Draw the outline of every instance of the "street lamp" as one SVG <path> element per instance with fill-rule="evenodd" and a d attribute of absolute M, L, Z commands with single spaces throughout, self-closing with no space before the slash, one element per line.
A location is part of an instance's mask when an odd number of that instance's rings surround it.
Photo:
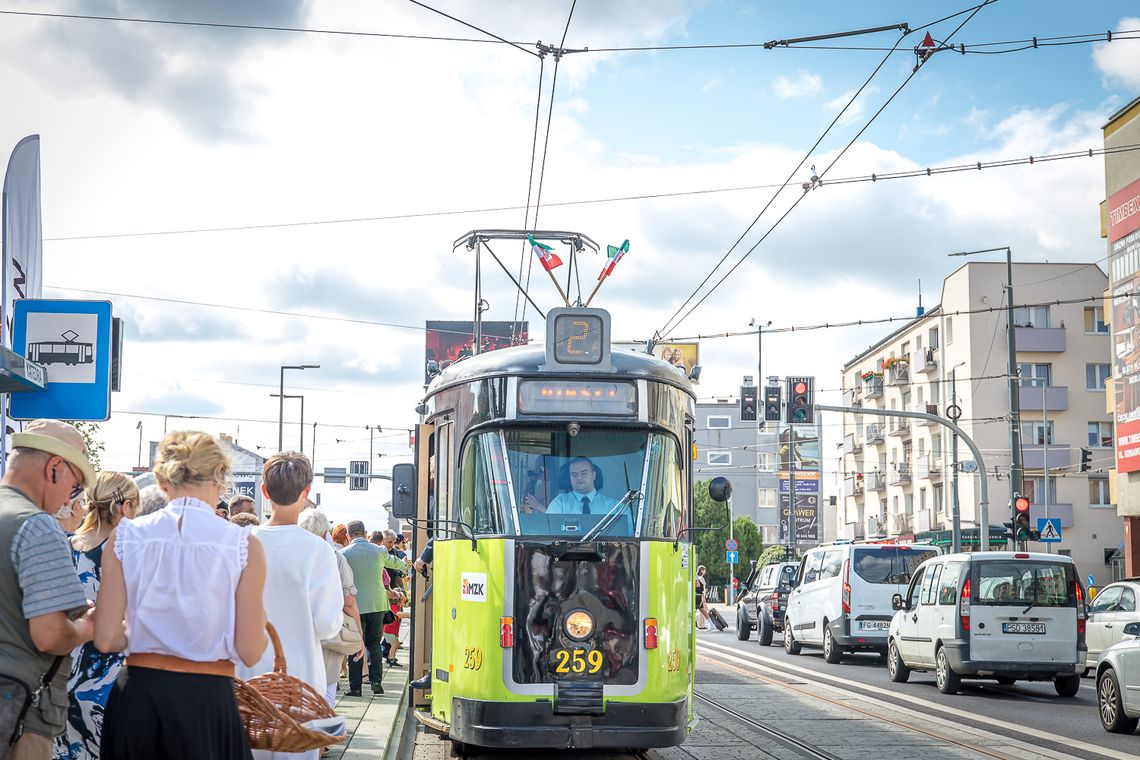
<path fill-rule="evenodd" d="M 138 468 L 141 469 L 142 465 L 142 455 L 143 433 L 142 429 L 143 427 L 142 419 L 137 422 L 136 428 L 139 432 L 138 459 Z"/>
<path fill-rule="evenodd" d="M 279 424 L 278 451 L 282 450 L 284 445 L 283 436 L 284 391 L 284 372 L 287 370 L 303 370 L 320 368 L 320 365 L 283 365 L 280 367 L 279 408 Z"/>
<path fill-rule="evenodd" d="M 283 398 L 288 399 L 300 399 L 300 421 L 299 425 L 300 435 L 300 445 L 299 452 L 303 454 L 304 430 L 304 395 L 296 394 L 284 394 Z M 270 394 L 271 397 L 277 397 L 279 394 Z"/>

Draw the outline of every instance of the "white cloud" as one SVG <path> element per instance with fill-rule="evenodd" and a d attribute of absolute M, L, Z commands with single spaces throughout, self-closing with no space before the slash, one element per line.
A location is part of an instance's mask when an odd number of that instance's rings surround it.
<path fill-rule="evenodd" d="M 775 94 L 781 98 L 793 98 L 817 94 L 822 88 L 823 83 L 821 77 L 809 71 L 803 70 L 798 70 L 794 78 L 789 78 L 782 75 L 777 77 L 773 82 L 772 87 Z"/>
<path fill-rule="evenodd" d="M 1092 56 L 1096 67 L 1109 82 L 1136 90 L 1140 90 L 1140 50 L 1135 42 L 1121 41 L 1107 42 L 1094 45 Z M 1121 19 L 1115 29 L 1140 29 L 1140 17 L 1127 17 Z"/>
<path fill-rule="evenodd" d="M 854 96 L 854 101 L 850 105 L 839 120 L 839 124 L 846 124 L 856 120 L 863 115 L 866 110 L 866 102 L 869 97 L 878 93 L 880 89 L 874 85 L 869 85 L 855 98 L 856 88 L 848 90 L 839 96 L 825 103 L 823 107 L 828 112 L 836 113 L 843 109 Z"/>

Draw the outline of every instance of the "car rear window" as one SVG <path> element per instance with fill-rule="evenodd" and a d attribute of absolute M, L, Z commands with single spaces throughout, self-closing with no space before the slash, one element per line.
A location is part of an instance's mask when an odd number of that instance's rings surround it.
<path fill-rule="evenodd" d="M 866 582 L 877 584 L 908 584 L 915 570 L 924 561 L 938 555 L 936 550 L 923 550 L 894 547 L 868 547 L 853 549 L 852 566 L 856 574 Z"/>
<path fill-rule="evenodd" d="M 1076 605 L 1074 590 L 1074 573 L 1072 565 L 1040 561 L 1008 560 L 975 562 L 978 581 L 975 602 L 979 604 L 1001 606 L 1030 605 L 1048 607 L 1072 607 Z"/>

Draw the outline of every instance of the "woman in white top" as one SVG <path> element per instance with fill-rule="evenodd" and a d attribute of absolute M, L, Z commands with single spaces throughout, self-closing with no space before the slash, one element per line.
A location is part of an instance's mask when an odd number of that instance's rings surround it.
<path fill-rule="evenodd" d="M 265 580 L 265 557 L 260 544 L 246 529 L 216 518 L 213 510 L 224 489 L 229 462 L 215 438 L 202 432 L 175 432 L 161 442 L 153 474 L 170 502 L 165 509 L 135 520 L 122 521 L 111 534 L 97 600 L 94 643 L 102 652 L 130 651 L 126 666 L 111 692 L 104 719 L 100 748 L 103 757 L 124 760 L 163 758 L 193 760 L 249 760 L 251 754 L 236 703 L 232 680 L 237 662 L 251 665 L 259 660 L 268 643 L 262 597 Z"/>

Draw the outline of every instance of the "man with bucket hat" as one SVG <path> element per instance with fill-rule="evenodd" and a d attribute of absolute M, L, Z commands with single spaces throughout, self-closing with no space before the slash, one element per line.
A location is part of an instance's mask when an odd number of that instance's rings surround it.
<path fill-rule="evenodd" d="M 93 614 L 76 575 L 67 539 L 53 515 L 96 480 L 82 435 L 75 427 L 57 420 L 40 419 L 28 423 L 23 432 L 14 434 L 6 472 L 0 483 L 0 689 L 19 697 L 23 686 L 34 695 L 24 714 L 18 716 L 20 700 L 16 698 L 17 708 L 8 714 L 0 707 L 0 758 L 10 752 L 12 760 L 46 760 L 51 754 L 51 737 L 64 731 L 67 705 L 66 676 L 70 671 L 69 652 L 92 637 Z"/>

